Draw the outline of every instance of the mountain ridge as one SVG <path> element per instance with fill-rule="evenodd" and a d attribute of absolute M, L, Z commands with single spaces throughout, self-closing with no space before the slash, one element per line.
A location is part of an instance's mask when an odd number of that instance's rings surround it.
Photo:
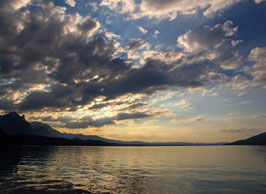
<path fill-rule="evenodd" d="M 227 144 L 228 145 L 266 145 L 266 132 L 262 133 L 261 133 L 257 135 L 250 137 L 244 140 L 240 140 Z"/>
<path fill-rule="evenodd" d="M 95 135 L 90 135 L 76 134 L 66 133 L 62 133 L 53 128 L 47 124 L 40 122 L 36 122 L 36 121 L 34 122 L 30 122 L 31 127 L 36 130 L 42 130 L 47 129 L 45 130 L 49 131 L 50 136 L 48 137 L 60 137 L 70 139 L 78 138 L 82 140 L 93 140 L 102 141 L 110 143 L 121 143 L 124 141 L 114 140 L 113 140 L 105 138 Z"/>
<path fill-rule="evenodd" d="M 98 141 L 110 144 L 129 145 L 162 146 L 173 146 L 208 145 L 223 145 L 226 143 L 201 143 L 179 142 L 152 142 L 132 141 L 128 141 L 114 140 L 105 138 L 95 135 L 72 134 L 70 133 L 62 133 L 53 128 L 47 124 L 40 122 L 35 121 L 33 122 L 29 122 L 26 120 L 24 115 L 21 116 L 15 112 L 11 112 L 7 114 L 0 116 L 0 128 L 2 128 L 4 133 L 8 135 L 29 136 L 34 136 L 52 138 L 60 138 L 77 141 Z M 41 138 L 44 139 L 46 138 Z"/>
<path fill-rule="evenodd" d="M 26 134 L 33 135 L 34 133 L 34 131 L 30 125 L 25 119 L 25 116 L 23 115 L 21 116 L 15 112 L 11 112 L 5 115 L 0 115 L 0 128 L 2 128 L 4 132 L 10 135 Z"/>

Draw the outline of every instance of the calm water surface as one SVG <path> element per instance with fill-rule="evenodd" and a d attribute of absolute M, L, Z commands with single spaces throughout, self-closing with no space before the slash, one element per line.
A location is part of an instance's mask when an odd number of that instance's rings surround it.
<path fill-rule="evenodd" d="M 19 146 L 17 147 L 0 147 L 0 193 L 110 193 L 212 193 L 266 193 L 266 146 L 202 146 L 180 147 L 72 147 Z"/>

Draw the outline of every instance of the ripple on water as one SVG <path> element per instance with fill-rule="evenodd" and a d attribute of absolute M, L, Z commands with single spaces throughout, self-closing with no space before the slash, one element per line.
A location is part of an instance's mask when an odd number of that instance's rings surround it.
<path fill-rule="evenodd" d="M 266 149 L 262 146 L 235 146 L 167 147 L 56 147 L 34 146 L 20 146 L 0 149 L 1 158 L 0 161 L 0 193 L 102 193 L 242 193 L 266 193 Z"/>

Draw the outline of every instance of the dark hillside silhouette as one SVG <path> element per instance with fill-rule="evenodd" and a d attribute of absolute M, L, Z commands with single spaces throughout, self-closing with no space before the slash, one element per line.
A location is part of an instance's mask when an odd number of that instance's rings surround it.
<path fill-rule="evenodd" d="M 135 146 L 181 146 L 204 145 L 220 145 L 226 143 L 199 143 L 177 142 L 164 142 L 166 143 L 158 142 L 152 142 L 152 143 L 137 141 L 124 141 L 108 139 L 93 135 L 74 134 L 68 133 L 62 133 L 54 129 L 50 125 L 39 122 L 29 122 L 25 119 L 24 115 L 21 116 L 15 112 L 11 112 L 7 114 L 0 116 L 0 128 L 2 129 L 1 134 L 2 144 L 17 145 L 112 145 Z"/>
<path fill-rule="evenodd" d="M 21 116 L 19 115 L 15 112 L 11 112 L 7 114 L 0 116 L 0 128 L 6 133 L 10 135 L 25 134 L 31 135 L 35 134 L 34 131 L 30 125 L 25 119 L 24 115 Z"/>
<path fill-rule="evenodd" d="M 264 133 L 262 133 L 255 136 L 253 136 L 245 140 L 241 140 L 227 144 L 230 145 L 266 145 L 266 132 Z"/>

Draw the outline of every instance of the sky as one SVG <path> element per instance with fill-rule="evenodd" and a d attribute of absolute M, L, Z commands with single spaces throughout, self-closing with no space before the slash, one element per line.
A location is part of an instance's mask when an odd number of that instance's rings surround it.
<path fill-rule="evenodd" d="M 0 114 L 15 111 L 25 115 L 27 120 L 43 122 L 62 132 L 79 133 L 126 141 L 134 140 L 152 142 L 229 142 L 249 137 L 266 131 L 266 0 L 260 0 L 101 0 L 0 0 Z"/>

